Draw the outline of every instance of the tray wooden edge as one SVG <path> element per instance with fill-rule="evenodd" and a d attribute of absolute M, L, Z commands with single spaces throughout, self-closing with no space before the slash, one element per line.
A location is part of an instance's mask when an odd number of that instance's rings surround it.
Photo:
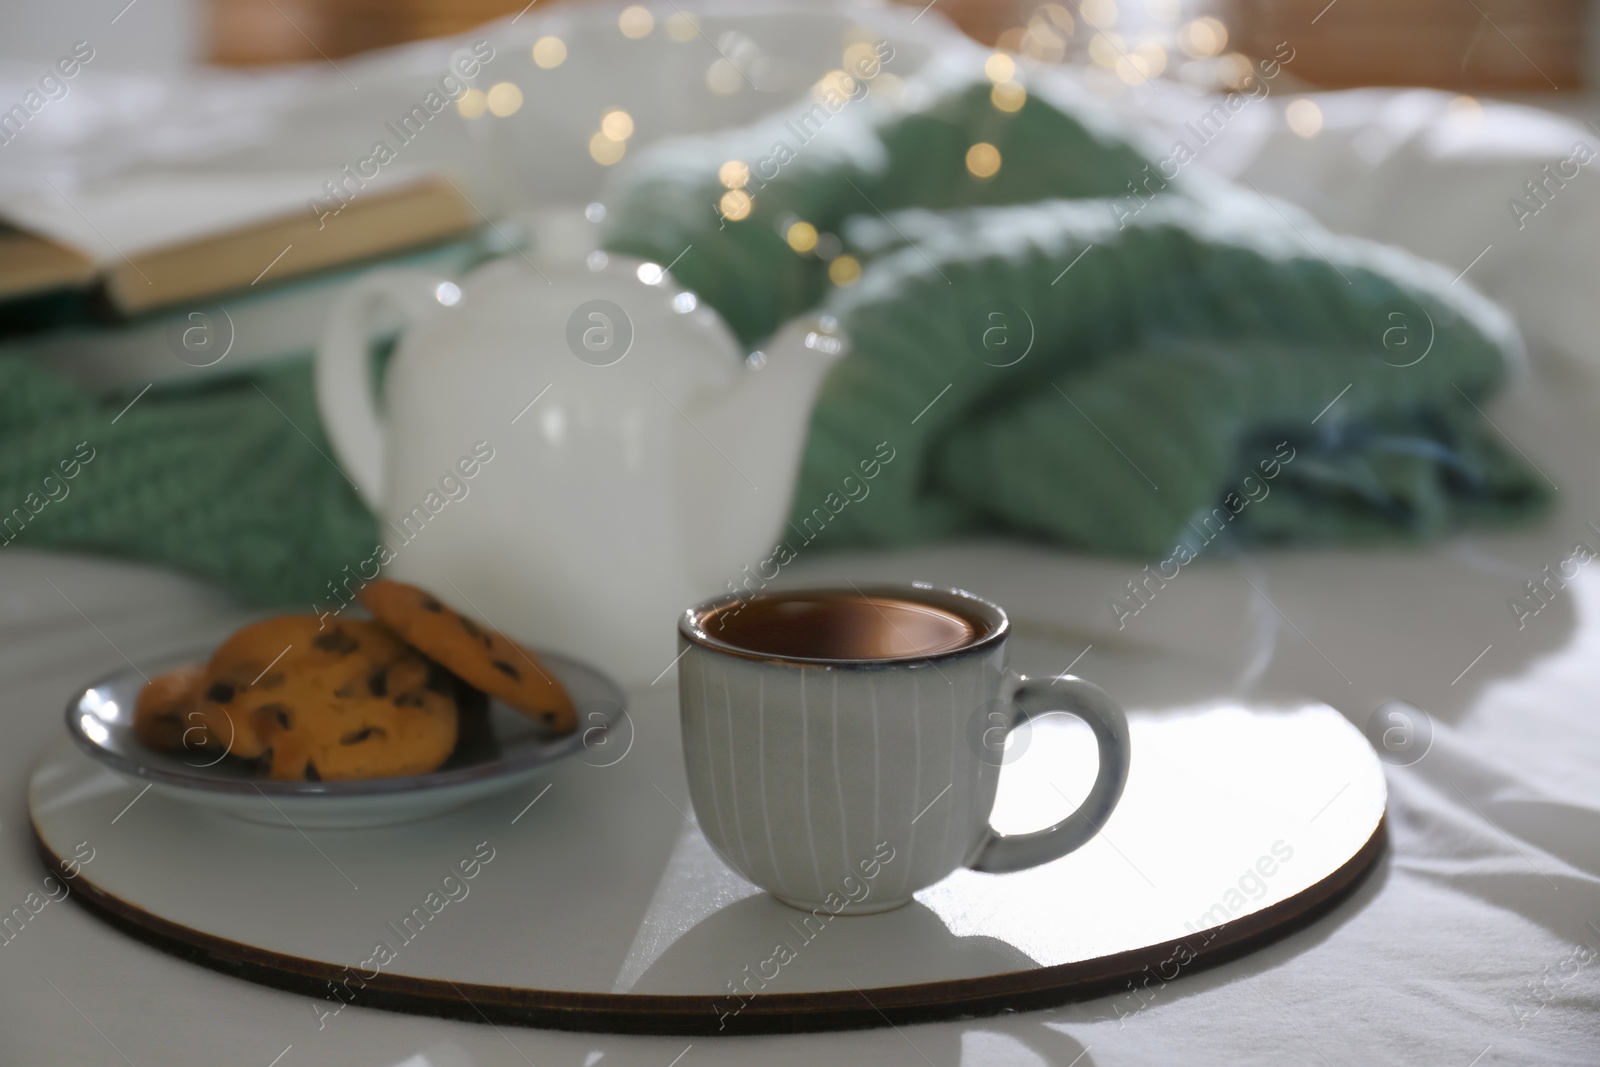
<path fill-rule="evenodd" d="M 1299 930 L 1332 911 L 1360 886 L 1387 848 L 1387 811 L 1365 844 L 1339 868 L 1291 898 L 1197 934 L 1108 956 L 1027 971 L 862 990 L 751 995 L 740 1004 L 727 997 L 576 992 L 481 985 L 378 973 L 347 1004 L 411 1014 L 548 1029 L 623 1034 L 703 1036 L 801 1033 L 894 1026 L 1050 1008 L 1131 988 L 1133 980 L 1152 968 L 1163 983 L 1190 972 L 1228 962 Z M 181 959 L 255 983 L 334 1002 L 334 982 L 346 975 L 346 966 L 277 953 L 196 930 L 145 911 L 94 884 L 81 869 L 73 882 L 75 899 L 116 930 Z M 29 819 L 36 848 L 47 871 L 60 874 L 67 868 Z M 1170 978 L 1160 969 L 1165 965 L 1177 968 Z M 1174 964 L 1181 950 L 1191 958 Z"/>

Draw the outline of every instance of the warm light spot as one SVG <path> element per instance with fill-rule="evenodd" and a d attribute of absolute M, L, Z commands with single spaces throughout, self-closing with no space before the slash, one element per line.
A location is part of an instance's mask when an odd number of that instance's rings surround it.
<path fill-rule="evenodd" d="M 1139 55 L 1135 54 L 1119 58 L 1114 67 L 1115 72 L 1122 81 L 1129 85 L 1139 85 L 1144 83 L 1150 74 L 1148 65 Z"/>
<path fill-rule="evenodd" d="M 1035 16 L 1030 22 L 1018 48 L 1021 54 L 1038 61 L 1052 63 L 1061 61 L 1065 57 L 1067 37 L 1041 16 Z"/>
<path fill-rule="evenodd" d="M 1107 29 L 1117 24 L 1118 12 L 1115 0 L 1082 0 L 1079 9 L 1082 16 L 1086 22 L 1098 29 Z"/>
<path fill-rule="evenodd" d="M 1147 67 L 1147 77 L 1156 77 L 1162 74 L 1167 65 L 1168 57 L 1166 49 L 1156 42 L 1146 41 L 1135 48 L 1133 55 L 1142 60 Z"/>
<path fill-rule="evenodd" d="M 750 176 L 750 171 L 747 164 L 739 160 L 730 160 L 721 165 L 718 171 L 718 177 L 720 182 L 729 189 L 741 189 L 748 183 Z"/>
<path fill-rule="evenodd" d="M 904 90 L 904 83 L 901 78 L 893 74 L 885 72 L 877 76 L 872 83 L 874 95 L 878 99 L 893 105 L 899 101 Z"/>
<path fill-rule="evenodd" d="M 614 164 L 622 159 L 626 149 L 625 143 L 609 138 L 602 132 L 596 132 L 589 141 L 589 153 L 594 160 L 604 166 L 608 166 Z"/>
<path fill-rule="evenodd" d="M 567 48 L 563 40 L 554 36 L 545 36 L 540 38 L 532 45 L 531 54 L 536 65 L 542 69 L 553 69 L 560 66 L 567 58 Z"/>
<path fill-rule="evenodd" d="M 1469 95 L 1459 95 L 1452 98 L 1448 105 L 1448 115 L 1453 119 L 1473 124 L 1481 121 L 1483 113 L 1482 105 L 1477 99 Z"/>
<path fill-rule="evenodd" d="M 813 96 L 819 102 L 824 102 L 831 93 L 840 98 L 849 98 L 856 90 L 857 80 L 842 70 L 833 70 L 822 76 L 813 88 Z"/>
<path fill-rule="evenodd" d="M 747 193 L 741 189 L 731 189 L 721 197 L 720 204 L 721 211 L 724 217 L 733 221 L 739 221 L 747 217 L 753 208 L 753 198 Z"/>
<path fill-rule="evenodd" d="M 690 13 L 679 11 L 668 17 L 665 24 L 667 35 L 674 41 L 681 43 L 691 41 L 699 35 L 699 25 L 697 17 Z"/>
<path fill-rule="evenodd" d="M 996 39 L 996 47 L 1004 51 L 1019 53 L 1023 51 L 1023 41 L 1028 31 L 1026 27 L 1017 26 L 1008 28 L 1002 31 Z"/>
<path fill-rule="evenodd" d="M 991 102 L 996 109 L 1005 112 L 1015 112 L 1021 109 L 1026 100 L 1026 91 L 1022 85 L 1014 81 L 1006 81 L 995 85 L 991 91 Z"/>
<path fill-rule="evenodd" d="M 719 58 L 711 63 L 707 69 L 705 80 L 708 90 L 717 95 L 731 95 L 739 90 L 743 79 L 737 67 L 727 58 Z"/>
<path fill-rule="evenodd" d="M 487 108 L 487 99 L 485 93 L 477 89 L 470 89 L 455 102 L 458 111 L 464 118 L 472 119 L 482 116 Z"/>
<path fill-rule="evenodd" d="M 975 176 L 982 179 L 990 178 L 999 171 L 1001 164 L 1000 151 L 993 145 L 986 142 L 975 143 L 967 152 L 965 159 L 967 169 Z"/>
<path fill-rule="evenodd" d="M 615 141 L 626 141 L 634 131 L 634 124 L 630 115 L 622 109 L 610 109 L 603 114 L 600 126 L 601 132 L 607 137 Z"/>
<path fill-rule="evenodd" d="M 1016 74 L 1016 65 L 1012 57 L 1002 52 L 994 52 L 986 60 L 984 66 L 985 75 L 993 82 L 998 83 L 1010 81 Z"/>
<path fill-rule="evenodd" d="M 1242 91 L 1249 88 L 1251 80 L 1256 76 L 1250 59 L 1241 53 L 1233 52 L 1219 58 L 1216 62 L 1215 78 L 1226 89 L 1234 91 Z"/>
<path fill-rule="evenodd" d="M 816 246 L 819 234 L 813 225 L 804 221 L 797 221 L 789 227 L 785 236 L 788 243 L 793 250 L 799 253 L 806 253 L 812 251 Z"/>
<path fill-rule="evenodd" d="M 523 102 L 523 94 L 519 87 L 510 82 L 501 82 L 491 86 L 486 95 L 487 109 L 496 117 L 507 117 L 519 110 Z"/>
<path fill-rule="evenodd" d="M 641 5 L 632 5 L 623 9 L 619 16 L 619 27 L 623 35 L 631 39 L 638 39 L 648 36 L 654 28 L 654 17 L 648 9 Z"/>
<path fill-rule="evenodd" d="M 1071 37 L 1075 29 L 1075 22 L 1067 7 L 1056 3 L 1046 3 L 1041 5 L 1036 9 L 1034 17 L 1042 20 L 1061 32 L 1065 37 Z"/>
<path fill-rule="evenodd" d="M 843 65 L 847 70 L 857 72 L 874 71 L 881 66 L 876 47 L 870 42 L 858 41 L 849 45 L 843 52 Z"/>
<path fill-rule="evenodd" d="M 1290 128 L 1296 135 L 1308 139 L 1318 135 L 1323 125 L 1322 112 L 1316 103 L 1309 99 L 1302 98 L 1293 101 L 1286 108 L 1285 117 Z"/>
<path fill-rule="evenodd" d="M 1119 61 L 1123 60 L 1126 53 L 1125 42 L 1118 34 L 1112 32 L 1098 33 L 1090 40 L 1088 48 L 1091 59 L 1096 65 L 1113 69 Z"/>
<path fill-rule="evenodd" d="M 847 255 L 840 255 L 829 262 L 828 273 L 829 280 L 834 284 L 842 287 L 852 285 L 859 279 L 861 272 L 860 263 L 855 257 Z"/>
<path fill-rule="evenodd" d="M 1179 31 L 1179 44 L 1185 53 L 1194 58 L 1204 58 L 1218 54 L 1225 48 L 1228 40 L 1227 30 L 1221 21 L 1213 17 L 1207 16 L 1189 22 Z"/>

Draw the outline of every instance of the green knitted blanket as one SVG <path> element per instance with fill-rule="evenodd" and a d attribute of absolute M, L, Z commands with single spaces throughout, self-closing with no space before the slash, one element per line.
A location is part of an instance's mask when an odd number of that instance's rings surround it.
<path fill-rule="evenodd" d="M 1372 243 L 1333 236 L 1292 207 L 1186 172 L 1163 175 L 1157 156 L 1108 129 L 1090 102 L 1033 96 L 1014 114 L 995 108 L 988 85 L 934 79 L 911 87 L 928 102 L 908 110 L 861 100 L 840 107 L 808 142 L 796 136 L 818 124 L 810 104 L 753 128 L 708 138 L 667 142 L 644 155 L 606 191 L 608 248 L 666 263 L 753 346 L 788 318 L 812 309 L 836 318 L 854 347 L 829 375 L 815 410 L 790 528 L 809 536 L 825 522 L 828 543 L 901 544 L 980 532 L 1025 534 L 1096 551 L 1150 555 L 1214 540 L 1316 543 L 1434 538 L 1464 523 L 1507 523 L 1547 508 L 1547 487 L 1502 448 L 1474 405 L 1497 388 L 1520 345 L 1506 317 L 1438 267 Z M 884 440 L 896 451 L 892 469 L 859 507 L 839 496 L 841 481 Z M 795 222 L 836 238 L 865 267 L 853 287 L 829 286 L 828 267 Z M 746 202 L 727 195 L 718 173 L 727 160 L 747 165 Z M 980 142 L 998 151 L 999 172 L 979 179 L 963 162 Z"/>
<path fill-rule="evenodd" d="M 343 568 L 368 557 L 378 538 L 376 521 L 336 466 L 316 415 L 308 360 L 304 356 L 263 372 L 202 387 L 98 398 L 18 358 L 0 360 L 0 546 L 90 551 L 166 563 L 214 581 L 258 603 L 300 605 L 333 600 L 327 584 L 343 579 Z"/>
<path fill-rule="evenodd" d="M 1476 408 L 1502 381 L 1518 343 L 1504 316 L 1440 269 L 1389 249 L 1328 234 L 1301 212 L 1184 172 L 1164 181 L 1149 161 L 1164 155 L 1115 132 L 1091 104 L 1033 96 L 1014 114 L 995 109 L 986 86 L 929 80 L 906 85 L 927 102 L 906 110 L 863 99 L 823 112 L 801 111 L 731 135 L 670 141 L 640 156 L 607 190 L 606 246 L 667 264 L 753 347 L 791 317 L 809 312 L 835 317 L 853 347 L 825 381 L 813 418 L 790 528 L 833 544 L 904 544 L 979 532 L 1006 532 L 1079 548 L 1186 562 L 1209 541 L 1345 542 L 1430 539 L 1466 523 L 1506 523 L 1546 509 L 1549 491 L 1499 445 Z M 264 604 L 326 601 L 346 566 L 371 555 L 377 524 L 329 457 L 303 353 L 267 371 L 188 388 L 98 398 L 18 359 L 0 361 L 0 545 L 102 552 L 177 565 Z M 720 165 L 734 159 L 750 165 L 748 215 L 720 218 Z M 999 151 L 999 173 L 980 180 L 963 163 L 979 141 Z M 807 248 L 798 220 L 822 234 L 815 248 Z M 870 497 L 857 495 L 863 470 L 875 471 Z"/>

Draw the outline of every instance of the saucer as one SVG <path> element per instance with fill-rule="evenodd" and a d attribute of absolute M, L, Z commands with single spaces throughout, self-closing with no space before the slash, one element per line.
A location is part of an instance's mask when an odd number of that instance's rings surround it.
<path fill-rule="evenodd" d="M 173 754 L 148 749 L 133 736 L 133 711 L 146 677 L 130 666 L 94 682 L 68 700 L 66 728 L 80 747 L 106 767 L 178 800 L 254 822 L 330 829 L 370 827 L 427 818 L 529 780 L 555 763 L 579 753 L 590 752 L 592 762 L 608 762 L 631 743 L 624 693 L 615 682 L 594 667 L 557 653 L 538 650 L 539 659 L 571 696 L 578 714 L 578 730 L 554 737 L 532 719 L 497 700 L 489 699 L 486 720 L 463 733 L 449 759 L 437 770 L 421 775 L 334 781 L 274 780 L 258 776 L 249 765 L 201 751 Z M 154 664 L 149 676 L 206 661 L 211 650 L 201 649 Z"/>

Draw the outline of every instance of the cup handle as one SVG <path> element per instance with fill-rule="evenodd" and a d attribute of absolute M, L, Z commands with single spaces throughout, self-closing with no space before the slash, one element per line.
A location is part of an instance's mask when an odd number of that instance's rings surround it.
<path fill-rule="evenodd" d="M 1012 726 L 1049 712 L 1066 711 L 1089 724 L 1098 742 L 1099 770 L 1090 792 L 1076 811 L 1048 828 L 1024 834 L 1004 835 L 990 827 L 986 839 L 969 867 L 980 872 L 1002 873 L 1033 867 L 1056 859 L 1078 849 L 1102 829 L 1121 796 L 1127 780 L 1130 760 L 1130 744 L 1126 719 L 1120 707 L 1099 687 L 1073 675 L 1062 675 L 1049 680 L 1020 678 L 1010 700 L 1014 711 Z"/>
<path fill-rule="evenodd" d="M 354 281 L 339 297 L 330 312 L 319 343 L 314 366 L 314 384 L 319 415 L 338 462 L 372 510 L 381 511 L 384 476 L 384 438 L 382 422 L 373 397 L 369 349 L 376 311 L 388 307 L 399 313 L 403 329 L 411 327 L 430 307 L 440 307 L 436 294 L 444 278 L 418 271 L 391 270 L 370 272 Z"/>

